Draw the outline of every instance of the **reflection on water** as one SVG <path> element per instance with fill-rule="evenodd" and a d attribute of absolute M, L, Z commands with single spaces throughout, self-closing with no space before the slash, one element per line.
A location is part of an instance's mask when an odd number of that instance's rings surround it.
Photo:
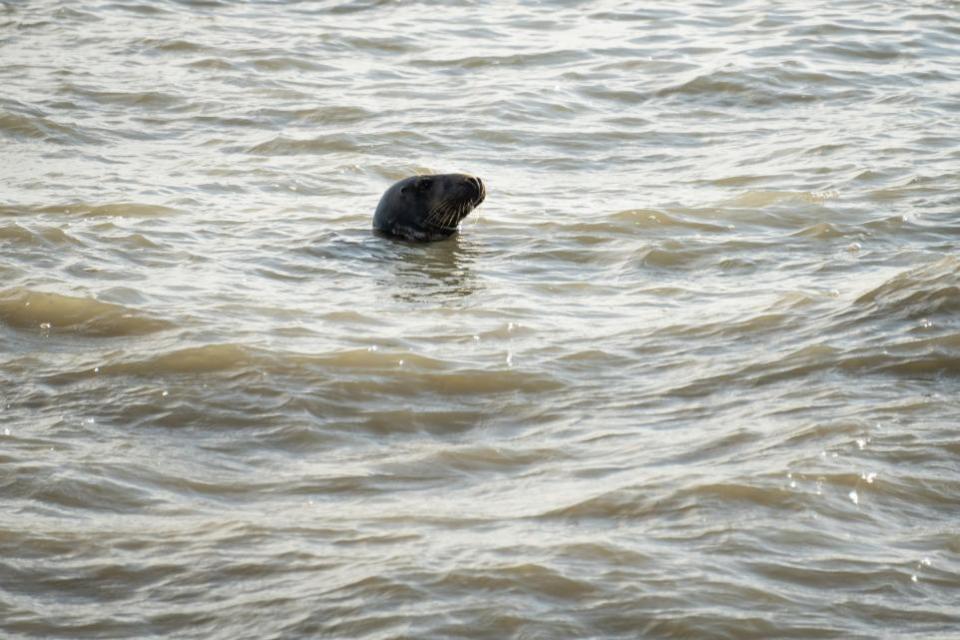
<path fill-rule="evenodd" d="M 400 302 L 418 305 L 443 305 L 448 308 L 461 308 L 465 299 L 483 286 L 472 274 L 471 269 L 474 262 L 482 256 L 477 241 L 455 236 L 447 242 L 432 243 L 426 246 L 382 239 L 395 245 L 382 266 L 390 271 L 389 277 L 380 279 L 380 285 L 389 290 L 394 299 Z"/>
<path fill-rule="evenodd" d="M 632 7 L 620 3 L 156 2 L 71 3 L 0 2 L 0 562 L 0 636 L 7 638 L 797 638 L 956 637 L 958 628 L 957 401 L 960 349 L 956 123 L 960 25 L 954 3 L 693 3 Z M 496 187 L 451 240 L 418 246 L 373 236 L 370 219 L 383 190 L 405 175 L 472 172 Z"/>

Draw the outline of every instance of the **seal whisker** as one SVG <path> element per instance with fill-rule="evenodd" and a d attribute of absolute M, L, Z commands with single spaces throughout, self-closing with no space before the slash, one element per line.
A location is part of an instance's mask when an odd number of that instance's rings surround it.
<path fill-rule="evenodd" d="M 442 218 L 446 216 L 449 203 L 448 201 L 442 201 L 429 212 L 425 219 L 425 224 L 434 224 Z"/>
<path fill-rule="evenodd" d="M 445 226 L 450 227 L 455 227 L 459 222 L 462 217 L 462 205 L 459 205 L 452 208 L 450 215 L 449 215 Z"/>
<path fill-rule="evenodd" d="M 469 202 L 465 202 L 460 205 L 457 216 L 456 223 L 458 224 L 462 219 L 468 215 L 471 208 Z"/>
<path fill-rule="evenodd" d="M 455 214 L 456 208 L 456 203 L 451 201 L 448 202 L 447 213 L 445 217 L 444 216 L 443 225 L 445 227 L 449 227 L 452 220 Z"/>
<path fill-rule="evenodd" d="M 437 208 L 437 216 L 428 218 L 428 222 L 440 227 L 447 227 L 446 221 L 448 220 L 452 203 L 449 201 L 444 201 Z"/>
<path fill-rule="evenodd" d="M 444 219 L 442 226 L 445 228 L 454 228 L 459 219 L 458 216 L 461 208 L 454 202 L 450 202 L 447 214 Z"/>
<path fill-rule="evenodd" d="M 429 225 L 433 223 L 437 219 L 440 214 L 442 204 L 430 209 L 427 214 L 424 218 L 424 223 Z"/>
<path fill-rule="evenodd" d="M 450 221 L 453 217 L 456 212 L 452 202 L 450 206 L 448 206 L 445 214 L 442 221 L 440 222 L 440 226 L 445 227 L 450 227 Z"/>

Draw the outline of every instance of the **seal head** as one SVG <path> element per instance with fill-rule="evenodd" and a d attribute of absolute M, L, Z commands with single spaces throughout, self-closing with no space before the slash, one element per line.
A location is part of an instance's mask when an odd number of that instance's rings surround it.
<path fill-rule="evenodd" d="M 419 242 L 442 240 L 456 233 L 461 220 L 483 201 L 486 195 L 484 185 L 478 177 L 462 174 L 445 174 L 415 176 L 403 179 L 388 188 L 381 198 L 373 218 L 373 230 L 379 234 Z"/>

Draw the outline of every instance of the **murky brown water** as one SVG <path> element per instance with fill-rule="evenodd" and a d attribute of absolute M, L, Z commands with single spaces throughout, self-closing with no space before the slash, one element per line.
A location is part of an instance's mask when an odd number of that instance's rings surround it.
<path fill-rule="evenodd" d="M 118 1 L 87 3 L 41 0 L 0 2 L 0 629 L 4 638 L 960 638 L 960 467 L 960 5 L 956 2 L 481 3 Z M 488 198 L 455 239 L 421 247 L 371 236 L 372 211 L 385 187 L 407 174 L 476 172 L 487 184 Z"/>

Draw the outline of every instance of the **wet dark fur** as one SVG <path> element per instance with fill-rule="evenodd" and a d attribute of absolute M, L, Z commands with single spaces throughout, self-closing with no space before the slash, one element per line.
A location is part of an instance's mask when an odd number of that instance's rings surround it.
<path fill-rule="evenodd" d="M 485 199 L 485 187 L 479 178 L 463 174 L 444 174 L 416 176 L 404 179 L 391 186 L 383 195 L 376 210 L 373 221 L 373 230 L 382 235 L 420 242 L 440 240 L 447 238 L 457 232 L 460 221 Z"/>

